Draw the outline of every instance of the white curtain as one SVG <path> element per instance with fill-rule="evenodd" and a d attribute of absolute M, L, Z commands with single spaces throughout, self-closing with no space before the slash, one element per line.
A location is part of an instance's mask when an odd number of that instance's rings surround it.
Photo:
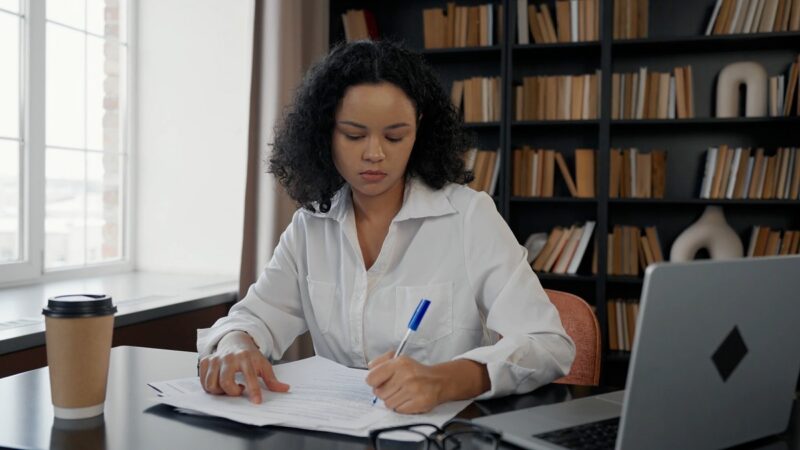
<path fill-rule="evenodd" d="M 295 90 L 305 71 L 327 53 L 329 45 L 329 0 L 255 0 L 254 7 L 253 59 L 251 89 L 250 129 L 247 188 L 240 282 L 240 294 L 244 294 L 270 259 L 281 233 L 289 223 L 295 208 L 294 202 L 285 194 L 272 175 L 266 173 L 275 123 L 281 118 L 285 108 L 291 102 Z M 313 355 L 310 338 L 307 334 L 297 340 L 284 356 L 285 361 Z"/>

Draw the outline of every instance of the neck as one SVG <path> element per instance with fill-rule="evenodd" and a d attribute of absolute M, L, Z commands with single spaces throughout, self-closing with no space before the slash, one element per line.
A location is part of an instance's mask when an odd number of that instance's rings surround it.
<path fill-rule="evenodd" d="M 388 222 L 392 220 L 402 207 L 405 187 L 405 180 L 401 179 L 397 184 L 382 194 L 377 196 L 367 196 L 352 190 L 352 197 L 354 210 L 357 220 L 361 221 L 365 220 L 371 222 L 375 221 L 384 222 Z"/>

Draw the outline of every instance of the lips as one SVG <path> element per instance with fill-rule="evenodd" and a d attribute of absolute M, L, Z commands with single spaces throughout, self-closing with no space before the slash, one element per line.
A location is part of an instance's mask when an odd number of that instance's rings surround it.
<path fill-rule="evenodd" d="M 373 170 L 364 171 L 359 173 L 362 179 L 368 182 L 377 182 L 383 180 L 387 175 L 385 172 Z"/>

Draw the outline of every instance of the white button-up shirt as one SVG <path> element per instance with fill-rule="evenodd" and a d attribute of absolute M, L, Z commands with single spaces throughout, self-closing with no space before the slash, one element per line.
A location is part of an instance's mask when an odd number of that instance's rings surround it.
<path fill-rule="evenodd" d="M 410 338 L 404 354 L 428 365 L 459 358 L 472 360 L 486 365 L 492 388 L 478 398 L 530 391 L 567 373 L 574 358 L 574 344 L 563 329 L 559 315 L 527 262 L 525 248 L 520 246 L 488 195 L 454 183 L 436 191 L 414 177 L 406 183 L 403 205 L 392 221 L 376 262 L 366 271 L 357 235 L 350 191 L 347 185 L 334 196 L 329 213 L 315 213 L 300 208 L 283 234 L 269 264 L 242 300 L 233 306 L 228 316 L 217 321 L 212 328 L 198 331 L 198 350 L 201 355 L 210 354 L 224 334 L 237 329 L 248 333 L 266 356 L 277 360 L 297 336 L 309 329 L 317 354 L 351 367 L 366 367 L 368 361 L 388 351 L 396 349 L 407 328 L 408 321 L 422 297 L 432 302 L 418 329 Z"/>

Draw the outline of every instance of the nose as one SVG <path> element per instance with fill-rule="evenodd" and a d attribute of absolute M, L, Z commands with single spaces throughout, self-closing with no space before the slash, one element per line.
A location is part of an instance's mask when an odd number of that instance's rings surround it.
<path fill-rule="evenodd" d="M 368 141 L 366 148 L 362 156 L 364 160 L 375 162 L 379 162 L 385 159 L 385 155 L 382 149 L 380 138 L 376 137 L 370 137 Z"/>

